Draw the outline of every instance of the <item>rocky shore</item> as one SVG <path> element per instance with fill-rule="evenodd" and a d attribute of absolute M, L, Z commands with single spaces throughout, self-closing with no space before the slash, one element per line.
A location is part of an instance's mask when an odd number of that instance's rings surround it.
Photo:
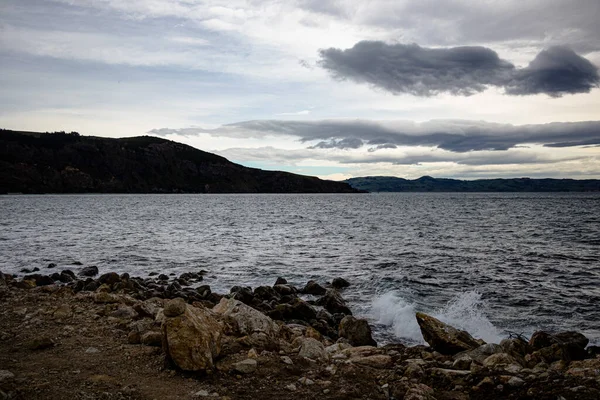
<path fill-rule="evenodd" d="M 90 267 L 55 272 L 56 266 L 50 263 L 48 275 L 33 270 L 20 279 L 0 273 L 0 399 L 197 399 L 201 398 L 234 399 L 402 399 L 411 400 L 456 399 L 600 399 L 600 348 L 588 345 L 588 339 L 579 332 L 536 332 L 530 339 L 516 334 L 498 343 L 486 343 L 421 312 L 414 315 L 429 346 L 406 346 L 399 343 L 380 346 L 373 340 L 368 321 L 353 316 L 343 297 L 344 291 L 352 290 L 351 283 L 339 277 L 330 283 L 310 281 L 302 288 L 293 287 L 280 277 L 273 285 L 254 288 L 236 286 L 227 294 L 213 293 L 209 285 L 203 285 L 203 272 L 174 276 L 158 275 L 148 278 L 131 277 L 127 274 L 108 273 L 98 276 L 98 268 Z"/>

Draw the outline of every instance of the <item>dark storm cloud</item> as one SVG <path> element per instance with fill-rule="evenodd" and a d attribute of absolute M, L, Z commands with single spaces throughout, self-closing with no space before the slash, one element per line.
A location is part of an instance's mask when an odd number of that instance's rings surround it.
<path fill-rule="evenodd" d="M 318 142 L 313 148 L 357 148 L 359 143 L 376 148 L 390 148 L 394 146 L 418 146 L 435 147 L 457 153 L 491 150 L 507 150 L 523 144 L 539 144 L 551 147 L 563 147 L 600 144 L 600 121 L 556 123 L 518 126 L 507 124 L 489 123 L 481 121 L 451 120 L 436 120 L 420 123 L 400 121 L 331 120 L 311 121 L 259 120 L 225 125 L 216 129 L 186 128 L 181 130 L 173 129 L 160 129 L 149 132 L 163 136 L 171 134 L 209 134 L 213 136 L 220 136 L 246 138 L 263 138 L 267 136 L 295 136 L 303 143 Z"/>
<path fill-rule="evenodd" d="M 506 85 L 506 93 L 517 95 L 526 95 L 544 93 L 554 97 L 559 97 L 564 94 L 585 93 L 589 92 L 592 88 L 597 87 L 600 81 L 597 68 L 588 60 L 576 54 L 573 50 L 563 47 L 553 47 L 539 53 L 536 57 L 527 67 L 517 71 L 512 82 Z"/>
<path fill-rule="evenodd" d="M 319 65 L 330 73 L 337 80 L 351 80 L 358 83 L 366 83 L 394 94 L 408 93 L 417 96 L 430 96 L 442 93 L 467 96 L 484 91 L 488 86 L 504 87 L 508 95 L 526 95 L 544 93 L 554 97 L 575 93 L 586 93 L 599 84 L 600 80 L 597 69 L 591 62 L 565 47 L 552 47 L 540 53 L 526 68 L 518 69 L 511 63 L 500 58 L 497 53 L 486 47 L 423 48 L 415 44 L 389 44 L 379 41 L 361 41 L 349 49 L 342 50 L 333 48 L 319 50 L 320 59 Z"/>

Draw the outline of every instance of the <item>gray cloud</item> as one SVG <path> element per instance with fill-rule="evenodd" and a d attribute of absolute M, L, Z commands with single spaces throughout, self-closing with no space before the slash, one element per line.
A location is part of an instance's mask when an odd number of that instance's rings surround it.
<path fill-rule="evenodd" d="M 405 121 L 332 120 L 310 121 L 258 120 L 225 125 L 212 130 L 197 128 L 151 130 L 150 133 L 162 136 L 173 134 L 207 134 L 218 136 L 248 138 L 252 137 L 261 138 L 280 135 L 297 137 L 301 142 L 308 143 L 318 141 L 324 144 L 312 146 L 316 148 L 352 148 L 360 142 L 365 145 L 383 148 L 394 146 L 420 146 L 435 147 L 453 152 L 461 152 L 495 150 L 506 150 L 524 144 L 539 144 L 551 147 L 564 147 L 600 144 L 600 121 L 554 123 L 519 126 L 478 121 L 456 120 L 436 120 L 420 123 Z"/>
<path fill-rule="evenodd" d="M 573 156 L 567 157 L 552 157 L 533 152 L 514 150 L 502 154 L 495 152 L 467 153 L 452 153 L 441 151 L 423 151 L 419 153 L 401 154 L 391 154 L 381 155 L 369 153 L 352 153 L 348 152 L 332 153 L 311 149 L 305 149 L 289 150 L 270 147 L 261 147 L 259 148 L 232 148 L 220 151 L 217 154 L 230 159 L 240 161 L 266 161 L 282 163 L 294 163 L 306 160 L 320 160 L 335 161 L 345 165 L 362 164 L 375 164 L 384 163 L 396 165 L 413 165 L 439 163 L 453 163 L 459 165 L 470 166 L 528 164 L 549 164 L 586 159 L 590 158 Z"/>
<path fill-rule="evenodd" d="M 576 54 L 573 50 L 563 47 L 553 47 L 539 53 L 536 57 L 527 67 L 517 71 L 512 82 L 506 86 L 506 93 L 517 95 L 525 95 L 545 93 L 553 97 L 559 97 L 564 94 L 585 93 L 598 86 L 600 80 L 597 67 L 588 60 Z"/>
<path fill-rule="evenodd" d="M 366 83 L 394 94 L 408 93 L 417 96 L 430 96 L 442 93 L 467 96 L 484 91 L 488 86 L 504 87 L 508 95 L 525 95 L 545 93 L 553 97 L 559 97 L 565 94 L 586 93 L 599 85 L 600 79 L 597 69 L 591 62 L 565 47 L 552 47 L 539 53 L 527 68 L 518 69 L 511 63 L 502 59 L 493 50 L 483 47 L 426 48 L 413 44 L 389 44 L 379 41 L 360 41 L 351 48 L 343 50 L 335 48 L 323 49 L 319 51 L 320 58 L 319 65 L 330 73 L 333 78 L 340 80 L 351 80 L 358 83 Z"/>
<path fill-rule="evenodd" d="M 356 138 L 344 138 L 346 139 L 338 140 L 332 139 L 328 141 L 322 141 L 313 146 L 309 147 L 311 149 L 321 148 L 322 149 L 336 148 L 341 149 L 357 149 L 363 146 L 363 140 Z"/>

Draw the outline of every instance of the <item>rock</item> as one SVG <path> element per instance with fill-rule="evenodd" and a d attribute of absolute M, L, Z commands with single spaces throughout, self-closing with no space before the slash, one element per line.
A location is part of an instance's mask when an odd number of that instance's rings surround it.
<path fill-rule="evenodd" d="M 58 264 L 53 263 L 49 263 L 47 267 L 49 269 L 55 268 L 57 265 Z"/>
<path fill-rule="evenodd" d="M 208 397 L 210 395 L 208 391 L 206 390 L 201 390 L 195 393 L 194 392 L 194 397 Z"/>
<path fill-rule="evenodd" d="M 45 286 L 54 284 L 54 280 L 49 276 L 40 274 L 33 274 L 31 275 L 27 275 L 23 277 L 23 280 L 33 280 L 37 286 Z"/>
<path fill-rule="evenodd" d="M 168 281 L 169 279 L 169 277 L 165 274 L 159 274 L 157 279 L 161 281 Z"/>
<path fill-rule="evenodd" d="M 70 306 L 66 304 L 59 306 L 53 313 L 53 318 L 56 319 L 63 319 L 70 318 L 73 314 L 72 310 Z"/>
<path fill-rule="evenodd" d="M 93 354 L 98 353 L 101 351 L 97 348 L 93 347 L 90 347 L 85 350 L 86 355 L 87 354 Z"/>
<path fill-rule="evenodd" d="M 42 337 L 38 337 L 33 339 L 27 343 L 27 347 L 31 350 L 41 350 L 50 348 L 54 346 L 55 345 L 54 341 L 50 338 L 43 336 Z"/>
<path fill-rule="evenodd" d="M 161 347 L 162 345 L 162 334 L 161 332 L 153 331 L 149 331 L 147 332 L 146 332 L 140 336 L 140 342 L 145 345 L 148 346 Z"/>
<path fill-rule="evenodd" d="M 428 386 L 424 384 L 419 383 L 410 387 L 407 391 L 404 397 L 404 400 L 435 400 L 434 394 L 434 390 Z"/>
<path fill-rule="evenodd" d="M 213 309 L 214 312 L 229 317 L 236 322 L 238 331 L 242 335 L 250 335 L 256 332 L 264 332 L 270 338 L 275 339 L 279 331 L 279 326 L 269 317 L 247 305 L 237 300 L 233 299 L 222 298 L 220 302 Z"/>
<path fill-rule="evenodd" d="M 96 292 L 98 293 L 94 293 L 93 300 L 97 303 L 102 303 L 106 304 L 113 303 L 118 303 L 121 301 L 120 297 L 114 294 L 105 292 Z"/>
<path fill-rule="evenodd" d="M 231 288 L 230 293 L 233 294 L 233 299 L 240 301 L 246 304 L 252 304 L 252 303 L 254 299 L 254 295 L 251 288 L 249 287 L 245 287 L 235 286 Z"/>
<path fill-rule="evenodd" d="M 276 290 L 269 286 L 261 286 L 254 289 L 254 296 L 262 300 L 269 301 L 273 300 L 278 302 L 281 300 L 281 296 Z"/>
<path fill-rule="evenodd" d="M 110 313 L 109 314 L 110 317 L 122 319 L 132 319 L 138 317 L 138 315 L 136 311 L 132 307 L 121 305 L 115 310 Z"/>
<path fill-rule="evenodd" d="M 353 346 L 347 343 L 343 343 L 339 342 L 341 343 L 336 343 L 325 348 L 328 353 L 331 354 L 338 352 L 340 352 Z"/>
<path fill-rule="evenodd" d="M 339 278 L 334 278 L 331 285 L 332 285 L 332 287 L 336 289 L 341 289 L 350 286 L 350 283 L 346 280 L 342 278 L 338 277 Z"/>
<path fill-rule="evenodd" d="M 343 318 L 339 326 L 339 336 L 348 339 L 350 344 L 353 346 L 377 346 L 376 342 L 372 337 L 371 329 L 368 323 L 365 319 L 358 319 L 350 315 Z"/>
<path fill-rule="evenodd" d="M 121 281 L 120 277 L 117 273 L 113 272 L 109 272 L 102 275 L 98 278 L 98 282 L 102 285 L 103 284 L 112 285 Z"/>
<path fill-rule="evenodd" d="M 289 365 L 293 365 L 293 362 L 291 358 L 287 356 L 281 356 L 281 361 L 285 364 Z"/>
<path fill-rule="evenodd" d="M 301 342 L 301 346 L 298 355 L 301 357 L 309 358 L 309 359 L 326 361 L 329 360 L 329 355 L 325 349 L 322 343 L 315 339 L 311 338 L 300 338 Z"/>
<path fill-rule="evenodd" d="M 286 385 L 285 388 L 290 391 L 296 391 L 297 389 L 296 385 L 292 384 L 288 384 L 290 385 Z"/>
<path fill-rule="evenodd" d="M 233 365 L 233 370 L 240 373 L 245 374 L 250 374 L 256 371 L 257 369 L 257 361 L 249 358 L 242 361 L 238 362 Z"/>
<path fill-rule="evenodd" d="M 380 354 L 374 355 L 363 357 L 356 357 L 349 360 L 351 363 L 374 368 L 381 369 L 389 368 L 393 364 L 392 359 L 389 355 Z"/>
<path fill-rule="evenodd" d="M 276 280 L 275 285 L 284 285 L 288 283 L 286 279 L 281 277 L 278 277 Z"/>
<path fill-rule="evenodd" d="M 298 379 L 298 383 L 305 386 L 309 386 L 314 385 L 314 381 L 306 377 L 302 377 Z"/>
<path fill-rule="evenodd" d="M 522 379 L 516 376 L 512 376 L 508 381 L 507 384 L 512 387 L 517 387 L 515 388 L 522 387 L 525 383 L 526 382 Z"/>
<path fill-rule="evenodd" d="M 588 359 L 580 361 L 574 361 L 570 363 L 566 375 L 581 377 L 600 378 L 600 358 L 596 358 L 594 359 Z"/>
<path fill-rule="evenodd" d="M 166 317 L 176 317 L 184 313 L 187 307 L 186 302 L 181 298 L 175 298 L 166 303 L 163 312 Z"/>
<path fill-rule="evenodd" d="M 492 367 L 490 368 L 501 366 L 507 366 L 511 364 L 518 364 L 514 357 L 506 353 L 497 353 L 491 355 L 484 360 L 482 364 L 487 367 Z"/>
<path fill-rule="evenodd" d="M 433 349 L 443 354 L 452 355 L 462 351 L 475 349 L 482 344 L 477 341 L 469 334 L 465 331 L 459 330 L 444 323 L 435 318 L 420 312 L 416 314 L 417 321 L 420 327 L 423 336 L 425 340 Z"/>
<path fill-rule="evenodd" d="M 98 274 L 99 272 L 98 268 L 95 266 L 90 266 L 88 267 L 83 268 L 79 271 L 79 275 L 82 276 L 88 277 L 92 277 Z"/>
<path fill-rule="evenodd" d="M 282 296 L 289 296 L 294 295 L 297 293 L 297 289 L 294 287 L 290 285 L 286 284 L 277 284 L 273 286 L 273 289 Z"/>
<path fill-rule="evenodd" d="M 0 370 L 0 384 L 13 380 L 15 377 L 15 375 L 11 372 L 7 370 Z"/>
<path fill-rule="evenodd" d="M 324 288 L 315 281 L 313 280 L 309 280 L 306 285 L 302 291 L 302 293 L 306 294 L 319 295 L 323 295 L 326 293 L 326 289 Z"/>
<path fill-rule="evenodd" d="M 521 357 L 523 357 L 533 351 L 531 347 L 528 342 L 523 339 L 519 338 L 511 338 L 509 339 L 504 339 L 500 342 L 500 346 L 501 346 L 504 352 Z"/>
<path fill-rule="evenodd" d="M 492 343 L 488 343 L 480 346 L 472 350 L 461 352 L 454 355 L 453 358 L 456 361 L 465 359 L 469 360 L 473 360 L 482 363 L 488 357 L 493 354 L 500 353 L 504 351 L 503 347 L 497 344 Z"/>
<path fill-rule="evenodd" d="M 345 315 L 352 315 L 352 313 L 341 296 L 337 290 L 333 289 L 328 289 L 323 297 L 319 298 L 316 303 L 317 305 L 322 306 L 329 312 L 333 314 L 341 313 Z"/>
<path fill-rule="evenodd" d="M 163 349 L 168 359 L 181 369 L 187 371 L 205 371 L 214 369 L 214 360 L 220 353 L 223 334 L 221 326 L 208 309 L 195 307 L 186 305 L 184 312 L 175 317 L 167 317 L 162 324 L 163 344 Z"/>

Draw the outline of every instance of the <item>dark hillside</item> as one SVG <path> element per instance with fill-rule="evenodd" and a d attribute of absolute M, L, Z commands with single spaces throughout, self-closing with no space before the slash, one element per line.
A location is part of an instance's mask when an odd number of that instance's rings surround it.
<path fill-rule="evenodd" d="M 187 145 L 156 137 L 145 136 L 118 139 L 82 136 L 77 133 L 41 133 L 0 130 L 0 192 L 41 193 L 349 193 L 357 192 L 345 183 L 321 180 L 317 178 L 276 171 L 267 171 L 241 166 L 217 155 L 199 150 Z"/>
<path fill-rule="evenodd" d="M 600 180 L 549 179 L 514 178 L 510 179 L 484 179 L 469 181 L 452 179 L 436 178 L 425 176 L 414 180 L 385 176 L 351 178 L 345 181 L 356 189 L 372 192 L 596 192 L 600 191 Z"/>

